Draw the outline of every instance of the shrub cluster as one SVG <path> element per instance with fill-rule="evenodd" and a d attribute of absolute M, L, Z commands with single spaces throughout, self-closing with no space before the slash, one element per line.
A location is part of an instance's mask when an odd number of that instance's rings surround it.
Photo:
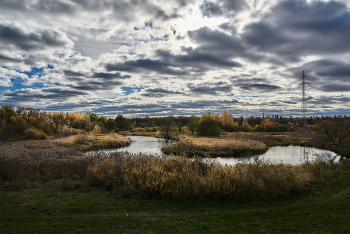
<path fill-rule="evenodd" d="M 46 139 L 47 137 L 47 136 L 44 132 L 40 132 L 33 128 L 28 128 L 30 129 L 25 130 L 24 134 L 25 138 L 26 139 L 30 140 L 35 139 Z"/>
<path fill-rule="evenodd" d="M 157 127 L 146 127 L 145 130 L 145 132 L 157 132 Z"/>
<path fill-rule="evenodd" d="M 303 188 L 305 181 L 306 173 L 295 174 L 290 166 L 282 164 L 272 165 L 266 162 L 258 162 L 255 164 L 240 164 L 236 166 L 223 166 L 210 159 L 195 158 L 191 159 L 184 157 L 166 156 L 132 155 L 132 156 L 119 153 L 114 153 L 109 155 L 101 156 L 98 162 L 88 168 L 87 179 L 90 185 L 104 187 L 116 193 L 122 193 L 128 195 L 136 194 L 145 197 L 158 197 L 180 199 L 212 199 L 233 201 L 236 200 L 254 200 L 280 196 L 299 191 Z"/>

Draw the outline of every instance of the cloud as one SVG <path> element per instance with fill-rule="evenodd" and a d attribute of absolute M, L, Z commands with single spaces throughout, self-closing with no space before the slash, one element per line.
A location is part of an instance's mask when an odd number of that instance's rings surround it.
<path fill-rule="evenodd" d="M 26 89 L 21 89 L 13 91 L 9 91 L 9 90 L 3 92 L 3 97 L 1 101 L 3 103 L 25 103 L 36 102 L 57 101 L 64 101 L 77 96 L 85 95 L 88 93 L 71 90 L 64 90 L 55 88 L 41 89 L 34 89 L 28 88 Z"/>
<path fill-rule="evenodd" d="M 232 87 L 228 84 L 223 82 L 220 82 L 212 84 L 207 83 L 201 84 L 196 86 L 196 85 L 190 83 L 188 86 L 189 87 L 191 92 L 198 94 L 211 95 L 216 95 L 221 93 L 225 93 L 226 94 L 231 93 Z"/>
<path fill-rule="evenodd" d="M 9 46 L 13 45 L 20 48 L 20 49 L 25 51 L 40 50 L 44 50 L 48 48 L 55 48 L 68 47 L 72 45 L 72 41 L 63 33 L 57 30 L 53 29 L 45 29 L 38 31 L 31 28 L 25 28 L 19 27 L 12 25 L 0 25 L 0 43 L 4 46 Z"/>
<path fill-rule="evenodd" d="M 197 30 L 188 32 L 189 37 L 195 42 L 200 45 L 195 50 L 200 52 L 222 57 L 227 59 L 232 58 L 236 58 L 238 57 L 247 59 L 253 61 L 261 60 L 262 56 L 257 53 L 252 53 L 249 48 L 245 45 L 244 41 L 238 36 L 234 35 L 215 29 L 211 29 L 207 27 L 203 27 Z"/>
<path fill-rule="evenodd" d="M 142 96 L 147 97 L 161 97 L 169 95 L 173 95 L 173 94 L 177 95 L 181 95 L 186 94 L 183 92 L 168 90 L 161 88 L 148 88 L 150 89 L 146 89 L 144 93 L 141 94 Z"/>
<path fill-rule="evenodd" d="M 278 56 L 282 58 L 286 61 L 301 61 L 302 56 L 321 55 L 329 55 L 350 52 L 350 47 L 348 43 L 349 36 L 347 32 L 350 30 L 350 14 L 346 7 L 343 3 L 335 1 L 302 1 L 288 0 L 286 1 L 280 1 L 266 14 L 262 18 L 259 22 L 249 24 L 244 28 L 242 36 L 243 40 L 250 46 L 261 52 Z"/>
<path fill-rule="evenodd" d="M 350 47 L 349 43 L 350 19 L 349 4 L 345 1 L 329 1 L 265 0 L 255 1 L 233 0 L 122 0 L 118 1 L 102 0 L 2 0 L 0 4 L 0 82 L 0 103 L 31 106 L 46 110 L 93 111 L 111 116 L 115 114 L 140 115 L 186 115 L 227 110 L 239 115 L 244 115 L 279 112 L 294 115 L 300 112 L 299 78 L 304 70 L 309 83 L 308 92 L 311 113 L 319 113 L 318 108 L 328 113 L 345 110 L 350 84 L 349 75 Z"/>
<path fill-rule="evenodd" d="M 201 13 L 203 17 L 216 17 L 224 15 L 231 16 L 235 13 L 239 12 L 247 7 L 245 0 L 220 0 L 215 2 L 211 1 L 204 0 L 202 4 L 200 6 Z"/>
<path fill-rule="evenodd" d="M 263 84 L 244 84 L 239 86 L 241 87 L 241 88 L 245 90 L 252 91 L 252 90 L 259 91 L 272 91 L 280 89 L 281 87 L 275 85 Z"/>

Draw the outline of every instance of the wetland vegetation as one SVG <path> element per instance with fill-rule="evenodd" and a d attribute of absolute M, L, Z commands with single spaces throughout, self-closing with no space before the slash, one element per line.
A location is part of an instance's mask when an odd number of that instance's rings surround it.
<path fill-rule="evenodd" d="M 258 118 L 235 118 L 227 112 L 217 115 L 207 113 L 203 119 L 210 120 L 200 126 L 201 119 L 195 116 L 189 117 L 139 118 L 127 119 L 120 115 L 114 119 L 92 114 L 64 113 L 48 113 L 30 108 L 16 108 L 6 106 L 0 108 L 0 136 L 0 228 L 3 233 L 94 233 L 99 232 L 114 233 L 118 232 L 129 233 L 140 232 L 165 233 L 195 233 L 204 232 L 211 233 L 236 231 L 243 233 L 279 232 L 290 233 L 345 233 L 349 230 L 350 206 L 350 168 L 347 160 L 350 135 L 348 117 L 314 118 L 309 119 L 314 137 L 301 140 L 295 131 L 298 119 L 273 116 Z M 310 144 L 337 152 L 343 158 L 338 165 L 319 161 L 299 165 L 275 164 L 258 160 L 255 164 L 243 163 L 232 166 L 223 166 L 207 156 L 218 154 L 222 156 L 230 154 L 241 155 L 252 155 L 273 145 L 287 145 L 291 144 Z M 131 155 L 122 152 L 112 153 L 97 152 L 88 156 L 84 151 L 103 148 L 114 148 L 130 144 L 130 140 L 120 134 L 146 135 L 176 139 L 178 143 L 164 148 L 165 152 L 174 154 L 167 156 L 159 156 L 139 154 Z M 204 132 L 198 129 L 209 125 L 212 130 Z"/>

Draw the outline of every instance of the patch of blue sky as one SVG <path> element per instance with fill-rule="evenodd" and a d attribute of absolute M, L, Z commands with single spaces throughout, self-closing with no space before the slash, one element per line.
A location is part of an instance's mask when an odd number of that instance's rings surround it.
<path fill-rule="evenodd" d="M 141 86 L 139 87 L 121 87 L 121 88 L 123 92 L 126 96 L 136 92 L 140 92 L 141 90 L 146 88 L 150 86 Z"/>
<path fill-rule="evenodd" d="M 19 77 L 13 77 L 9 79 L 11 79 L 11 82 L 12 86 L 8 87 L 0 87 L 0 91 L 8 90 L 12 91 L 24 88 L 28 88 L 29 87 L 23 84 L 25 81 L 23 78 Z M 15 70 L 19 73 L 25 74 L 30 78 L 31 78 L 35 76 L 41 77 L 44 73 L 44 69 L 51 69 L 55 68 L 51 65 L 46 66 L 48 67 L 40 67 L 42 68 L 35 67 L 31 67 L 31 69 L 32 70 L 23 72 L 19 70 Z M 37 82 L 35 83 L 30 85 L 31 88 L 37 88 L 39 89 L 45 87 L 46 83 Z M 3 68 L 8 69 L 7 67 L 2 66 Z"/>
<path fill-rule="evenodd" d="M 26 72 L 17 71 L 17 72 L 25 74 L 29 77 L 32 78 L 34 76 L 42 77 L 41 76 L 43 75 L 44 69 L 49 68 L 47 69 L 51 69 L 55 68 L 51 65 L 46 66 L 48 67 L 39 67 L 41 68 L 35 67 L 31 67 L 31 71 L 24 71 Z"/>

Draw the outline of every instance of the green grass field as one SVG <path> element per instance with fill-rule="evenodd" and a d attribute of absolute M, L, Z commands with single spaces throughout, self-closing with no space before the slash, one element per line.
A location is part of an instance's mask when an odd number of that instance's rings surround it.
<path fill-rule="evenodd" d="M 302 193 L 272 200 L 249 202 L 189 201 L 181 201 L 162 199 L 145 199 L 120 196 L 98 188 L 86 186 L 83 179 L 75 178 L 69 179 L 66 183 L 62 183 L 62 179 L 33 184 L 28 188 L 21 189 L 4 186 L 0 188 L 0 233 L 7 233 L 319 233 L 350 233 L 350 164 L 344 164 L 336 167 L 322 182 L 314 183 Z"/>

